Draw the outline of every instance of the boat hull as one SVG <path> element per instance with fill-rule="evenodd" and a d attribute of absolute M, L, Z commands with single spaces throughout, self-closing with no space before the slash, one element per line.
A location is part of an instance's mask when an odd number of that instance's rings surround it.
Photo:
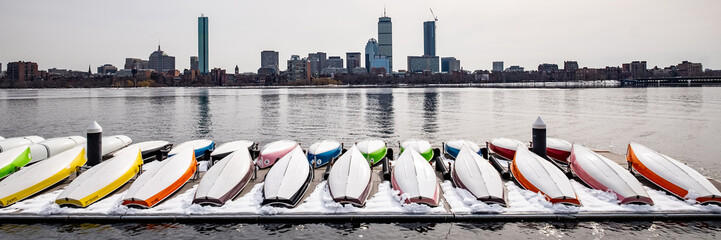
<path fill-rule="evenodd" d="M 556 161 L 564 164 L 568 164 L 568 159 L 571 154 L 571 143 L 561 139 L 551 138 L 547 138 L 547 149 L 546 147 L 548 157 Z"/>
<path fill-rule="evenodd" d="M 500 175 L 489 162 L 484 159 L 479 155 L 468 148 L 464 146 L 461 150 L 453 165 L 452 174 L 452 178 L 456 186 L 468 190 L 478 200 L 490 204 L 498 204 L 503 206 L 507 206 L 506 195 L 507 192 Z"/>
<path fill-rule="evenodd" d="M 37 136 L 26 136 L 24 137 L 16 137 L 4 139 L 0 140 L 0 152 L 7 151 L 17 147 L 22 147 L 28 145 L 45 141 L 45 139 L 41 137 Z"/>
<path fill-rule="evenodd" d="M 255 144 L 251 141 L 243 140 L 234 141 L 225 143 L 218 146 L 214 149 L 210 156 L 214 160 L 218 160 L 222 159 L 236 151 L 242 149 L 249 149 Z"/>
<path fill-rule="evenodd" d="M 455 159 L 459 153 L 462 147 L 467 147 L 472 151 L 481 154 L 480 147 L 479 145 L 470 141 L 464 140 L 454 140 L 448 142 L 444 145 L 444 149 L 447 154 L 453 159 Z"/>
<path fill-rule="evenodd" d="M 105 161 L 83 173 L 66 187 L 64 191 L 56 198 L 55 203 L 61 206 L 70 206 L 84 208 L 102 199 L 123 186 L 139 172 L 143 162 L 142 155 L 140 149 L 135 146 L 125 152 Z"/>
<path fill-rule="evenodd" d="M 676 196 L 682 199 L 695 201 L 702 204 L 707 203 L 714 203 L 721 204 L 721 192 L 705 177 L 695 170 L 672 158 L 657 152 L 640 144 L 632 142 L 628 146 L 627 161 L 631 163 L 633 169 L 645 178 L 659 187 Z"/>
<path fill-rule="evenodd" d="M 205 156 L 206 151 L 211 152 L 215 149 L 215 144 L 213 141 L 205 139 L 200 139 L 198 140 L 193 140 L 184 142 L 178 145 L 174 146 L 168 154 L 168 157 L 171 157 L 180 152 L 186 149 L 193 149 L 196 158 L 201 158 Z"/>
<path fill-rule="evenodd" d="M 324 140 L 320 142 L 314 143 L 308 150 L 307 154 L 307 158 L 309 162 L 314 168 L 318 168 L 326 165 L 333 159 L 339 156 L 342 152 L 342 145 L 335 141 Z"/>
<path fill-rule="evenodd" d="M 371 166 L 374 166 L 380 163 L 387 153 L 387 148 L 386 144 L 382 141 L 378 140 L 366 140 L 358 143 L 356 145 L 361 153 Z"/>
<path fill-rule="evenodd" d="M 523 188 L 533 192 L 540 193 L 545 196 L 547 200 L 554 204 L 561 203 L 571 205 L 580 206 L 581 204 L 568 178 L 556 167 L 551 163 L 525 148 L 518 148 L 511 164 L 511 172 L 514 178 Z"/>
<path fill-rule="evenodd" d="M 412 149 L 419 153 L 427 161 L 431 161 L 434 155 L 434 153 L 432 147 L 428 141 L 423 140 L 409 139 L 411 140 L 407 140 L 402 143 L 400 149 L 401 153 L 407 149 Z"/>
<path fill-rule="evenodd" d="M 308 162 L 300 146 L 296 146 L 292 151 L 281 158 L 268 172 L 265 178 L 263 190 L 263 198 L 262 205 L 281 206 L 291 208 L 297 205 L 306 192 L 309 185 L 313 178 L 313 171 L 312 167 Z"/>
<path fill-rule="evenodd" d="M 644 189 L 642 184 L 629 172 L 619 165 L 604 157 L 578 144 L 573 143 L 571 153 L 569 160 L 569 164 L 571 168 L 578 177 L 580 179 L 589 186 L 595 189 L 614 193 L 621 204 L 643 204 L 654 205 L 653 201 Z"/>
<path fill-rule="evenodd" d="M 273 166 L 278 160 L 286 155 L 294 149 L 298 144 L 297 142 L 289 140 L 282 140 L 278 141 L 272 142 L 263 147 L 258 157 L 257 164 L 261 169 L 267 168 Z"/>
<path fill-rule="evenodd" d="M 0 179 L 1 179 L 17 171 L 22 167 L 29 163 L 32 159 L 32 155 L 29 147 L 19 147 L 0 153 Z"/>
<path fill-rule="evenodd" d="M 350 204 L 361 207 L 364 206 L 370 192 L 372 170 L 367 162 L 356 146 L 353 146 L 334 163 L 330 171 L 327 182 L 330 194 L 334 201 L 343 204 Z"/>
<path fill-rule="evenodd" d="M 152 208 L 180 189 L 192 176 L 197 171 L 197 163 L 193 149 L 185 149 L 172 157 L 165 160 L 155 169 L 147 171 L 140 175 L 133 183 L 128 190 L 123 200 L 122 204 L 128 206 L 142 208 Z"/>
<path fill-rule="evenodd" d="M 199 184 L 194 197 L 193 204 L 221 206 L 239 194 L 247 184 L 252 176 L 253 165 L 251 156 L 247 148 L 240 148 L 221 160 L 208 170 Z"/>
<path fill-rule="evenodd" d="M 5 207 L 22 200 L 43 190 L 59 182 L 68 177 L 86 163 L 85 150 L 84 146 L 79 146 L 54 156 L 44 161 L 29 167 L 24 168 L 0 182 L 0 187 L 3 191 L 0 194 L 0 206 Z"/>
<path fill-rule="evenodd" d="M 494 139 L 489 142 L 489 149 L 500 156 L 509 160 L 511 160 L 514 158 L 517 148 L 521 147 L 525 148 L 525 144 L 518 140 L 505 138 L 497 138 L 499 139 Z"/>
<path fill-rule="evenodd" d="M 405 203 L 416 203 L 428 205 L 432 207 L 438 206 L 440 197 L 440 192 L 435 173 L 430 164 L 418 153 L 414 149 L 410 149 L 400 155 L 395 164 L 394 169 L 391 175 L 391 183 L 393 188 L 399 191 L 399 195 L 403 197 Z"/>

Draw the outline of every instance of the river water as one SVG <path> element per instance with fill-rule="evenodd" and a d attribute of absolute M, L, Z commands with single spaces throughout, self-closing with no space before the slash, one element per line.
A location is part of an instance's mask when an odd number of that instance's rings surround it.
<path fill-rule="evenodd" d="M 530 142 L 532 122 L 540 115 L 548 125 L 548 135 L 584 144 L 589 147 L 624 154 L 629 141 L 635 141 L 685 162 L 707 176 L 721 179 L 721 153 L 717 144 L 721 143 L 721 88 L 625 88 L 569 89 L 382 88 L 258 89 L 192 88 L 147 88 L 142 89 L 104 89 L 0 90 L 0 137 L 39 135 L 46 138 L 73 135 L 84 135 L 85 128 L 95 119 L 102 127 L 105 135 L 125 134 L 137 142 L 152 140 L 166 140 L 174 143 L 201 138 L 211 139 L 219 143 L 243 139 L 253 140 L 262 144 L 281 139 L 294 139 L 307 146 L 320 139 L 334 139 L 348 144 L 371 137 L 395 144 L 410 137 L 424 139 L 439 147 L 444 140 L 466 139 L 481 143 L 497 137 L 508 137 Z M 713 238 L 721 227 L 719 222 L 670 223 L 664 222 L 621 223 L 586 222 L 575 224 L 532 223 L 479 224 L 446 223 L 438 224 L 368 224 L 357 226 L 321 224 L 289 225 L 142 224 L 80 225 L 1 225 L 0 233 L 10 237 L 72 237 L 80 233 L 90 236 L 178 236 L 192 238 L 206 235 L 259 238 L 268 237 L 318 238 L 321 234 L 336 237 L 345 235 L 364 238 L 429 236 L 435 238 L 503 235 L 515 238 L 553 238 L 570 237 Z"/>

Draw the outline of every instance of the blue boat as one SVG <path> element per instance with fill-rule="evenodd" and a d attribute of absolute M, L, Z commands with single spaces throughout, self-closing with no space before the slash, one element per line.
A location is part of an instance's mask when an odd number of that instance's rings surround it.
<path fill-rule="evenodd" d="M 342 146 L 339 142 L 331 140 L 322 140 L 324 141 L 317 142 L 310 146 L 307 153 L 307 158 L 309 162 L 314 168 L 318 168 L 323 166 L 329 163 L 333 159 L 339 156 L 342 152 Z"/>
<path fill-rule="evenodd" d="M 454 140 L 446 143 L 444 147 L 445 152 L 453 159 L 455 159 L 463 146 L 465 146 L 471 150 L 471 151 L 476 153 L 481 154 L 480 148 L 479 145 L 473 142 L 465 140 Z"/>
<path fill-rule="evenodd" d="M 193 140 L 184 142 L 178 145 L 174 146 L 168 154 L 168 157 L 171 157 L 176 154 L 181 152 L 185 149 L 192 148 L 194 152 L 196 159 L 204 157 L 206 151 L 211 152 L 215 149 L 215 144 L 212 140 L 202 139 L 199 140 Z"/>

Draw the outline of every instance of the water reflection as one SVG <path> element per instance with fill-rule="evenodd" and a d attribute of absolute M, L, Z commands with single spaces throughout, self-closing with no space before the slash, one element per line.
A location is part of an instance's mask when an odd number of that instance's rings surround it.
<path fill-rule="evenodd" d="M 437 102 L 438 94 L 435 88 L 427 88 L 424 94 L 423 110 L 424 112 L 424 120 L 423 129 L 426 134 L 431 136 L 426 136 L 426 138 L 434 139 L 438 128 L 437 123 Z"/>
<path fill-rule="evenodd" d="M 395 128 L 394 117 L 393 94 L 391 89 L 384 89 L 379 93 L 366 93 L 367 103 L 367 121 L 369 125 L 369 135 L 374 138 L 391 139 L 394 135 Z"/>
<path fill-rule="evenodd" d="M 198 106 L 197 121 L 195 133 L 193 137 L 197 139 L 202 138 L 208 138 L 212 139 L 211 129 L 212 127 L 212 123 L 209 104 L 210 104 L 208 89 L 200 89 L 198 98 L 196 96 L 196 101 Z"/>
<path fill-rule="evenodd" d="M 263 89 L 261 92 L 261 96 L 260 113 L 261 121 L 260 136 L 276 136 L 277 134 L 279 122 L 279 110 L 280 98 L 277 90 L 273 89 Z M 246 113 L 249 114 L 255 114 L 253 113 Z"/>

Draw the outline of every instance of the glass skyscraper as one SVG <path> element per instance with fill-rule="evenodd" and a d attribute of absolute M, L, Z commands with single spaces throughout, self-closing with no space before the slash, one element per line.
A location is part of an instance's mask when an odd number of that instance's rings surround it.
<path fill-rule="evenodd" d="M 436 56 L 436 38 L 435 25 L 435 21 L 427 21 L 423 23 L 424 35 L 424 55 L 431 56 Z"/>
<path fill-rule="evenodd" d="M 392 58 L 393 54 L 392 47 L 392 25 L 391 18 L 386 16 L 384 10 L 384 16 L 379 18 L 378 25 L 378 49 L 377 54 L 386 56 L 389 62 L 389 69 L 387 69 L 388 73 L 392 72 L 393 66 L 393 62 Z M 368 60 L 365 61 L 368 62 Z"/>
<path fill-rule="evenodd" d="M 209 73 L 208 54 L 208 18 L 201 14 L 201 17 L 198 18 L 198 50 L 199 66 L 198 66 L 200 73 L 205 74 Z"/>

